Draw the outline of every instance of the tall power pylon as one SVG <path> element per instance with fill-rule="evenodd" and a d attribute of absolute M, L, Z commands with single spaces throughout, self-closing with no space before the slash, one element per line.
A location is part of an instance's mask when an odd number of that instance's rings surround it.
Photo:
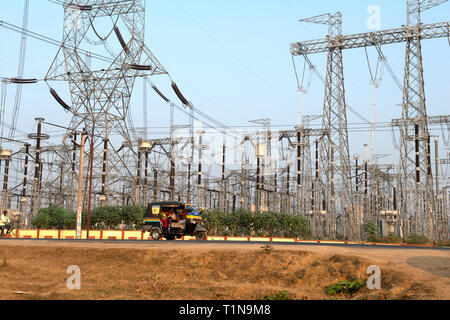
<path fill-rule="evenodd" d="M 99 156 L 93 159 L 104 159 L 93 163 L 94 188 L 101 185 L 100 195 L 105 202 L 113 182 L 108 177 L 120 175 L 120 170 L 128 170 L 129 163 L 124 163 L 124 157 L 120 157 L 115 149 L 124 150 L 133 148 L 131 121 L 129 105 L 136 78 L 164 74 L 168 73 L 146 46 L 144 42 L 145 16 L 144 0 L 114 0 L 105 2 L 100 0 L 64 1 L 64 23 L 62 44 L 45 78 L 48 83 L 52 81 L 66 81 L 69 85 L 71 97 L 71 106 L 65 103 L 52 87 L 51 93 L 59 103 L 73 114 L 68 133 L 63 142 L 69 151 L 71 144 L 69 134 L 73 131 L 79 131 L 85 127 L 90 137 L 94 142 L 94 149 L 101 149 Z M 109 29 L 104 34 L 95 27 L 98 20 L 110 22 Z M 83 46 L 92 50 L 92 66 L 79 51 Z M 122 147 L 114 148 L 111 136 L 118 136 L 122 141 Z M 128 152 L 135 157 L 131 164 L 136 167 L 137 157 L 133 152 Z M 106 51 L 108 58 L 104 59 Z"/>
<path fill-rule="evenodd" d="M 421 13 L 426 10 L 448 1 L 446 0 L 412 0 L 407 2 L 407 23 L 406 27 L 408 34 L 406 40 L 405 73 L 404 78 L 404 90 L 402 110 L 401 143 L 401 163 L 402 167 L 401 184 L 402 199 L 400 208 L 405 226 L 411 225 L 406 231 L 406 235 L 410 232 L 417 234 L 427 234 L 430 240 L 434 237 L 433 226 L 433 215 L 436 213 L 430 155 L 430 134 L 428 126 L 423 71 L 421 42 L 422 34 Z M 414 189 L 414 193 L 407 192 Z"/>
<path fill-rule="evenodd" d="M 319 212 L 327 211 L 327 234 L 335 234 L 336 209 L 342 212 L 346 211 L 351 215 L 354 211 L 350 156 L 348 138 L 344 80 L 342 50 L 339 46 L 329 48 L 327 60 L 327 72 L 325 82 L 325 92 L 322 123 L 323 129 L 327 132 L 321 140 L 321 168 L 322 174 L 325 180 L 323 184 L 327 190 L 325 196 L 327 200 L 326 207 L 316 211 Z M 342 37 L 342 16 L 340 12 L 335 13 L 331 13 L 300 20 L 302 22 L 307 22 L 328 25 L 328 39 L 330 42 L 337 41 Z M 336 150 L 337 155 L 336 159 L 338 170 L 340 177 L 340 196 L 336 197 L 334 178 L 331 168 L 334 164 L 332 162 L 332 149 Z M 353 230 L 352 237 L 356 237 L 356 230 Z"/>
<path fill-rule="evenodd" d="M 427 235 L 432 239 L 431 229 L 434 212 L 433 180 L 431 173 L 430 148 L 425 101 L 421 45 L 421 40 L 450 37 L 450 22 L 442 22 L 427 24 L 420 24 L 420 13 L 430 8 L 445 2 L 447 0 L 436 0 L 420 1 L 416 0 L 408 2 L 408 25 L 394 29 L 348 35 L 340 35 L 341 17 L 339 13 L 317 16 L 303 21 L 329 24 L 329 36 L 325 38 L 295 43 L 291 44 L 291 54 L 305 57 L 310 54 L 328 52 L 327 75 L 325 85 L 325 97 L 323 129 L 330 129 L 330 135 L 325 137 L 322 149 L 322 160 L 326 167 L 322 170 L 327 176 L 326 180 L 331 182 L 331 146 L 340 146 L 336 150 L 339 154 L 338 158 L 341 162 L 335 169 L 340 169 L 342 192 L 340 204 L 336 203 L 336 212 L 341 212 L 347 208 L 352 214 L 353 190 L 347 191 L 351 187 L 351 183 L 346 184 L 349 179 L 350 171 L 345 113 L 345 105 L 344 86 L 342 68 L 342 50 L 375 46 L 379 48 L 383 45 L 405 42 L 407 44 L 405 69 L 404 98 L 402 117 L 401 193 L 400 208 L 404 230 L 411 215 L 425 221 L 412 221 L 415 226 L 427 224 L 427 230 L 411 230 Z M 327 216 L 332 217 L 334 202 L 329 200 L 334 199 L 332 183 L 328 183 L 328 201 Z M 352 237 L 356 235 L 357 230 L 350 231 Z M 340 138 L 333 140 L 333 134 Z M 342 110 L 340 114 L 336 114 L 338 110 Z M 350 223 L 355 221 L 354 216 Z M 415 193 L 412 197 L 409 193 Z"/>

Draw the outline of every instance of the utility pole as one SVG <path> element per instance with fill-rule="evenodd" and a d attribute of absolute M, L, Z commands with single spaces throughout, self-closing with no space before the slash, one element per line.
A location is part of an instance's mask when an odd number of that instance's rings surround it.
<path fill-rule="evenodd" d="M 106 188 L 107 163 L 108 149 L 108 144 L 109 140 L 104 138 L 103 142 L 104 146 L 103 150 L 103 154 L 102 173 L 102 180 L 101 195 L 99 199 L 101 204 L 102 205 L 106 205 L 108 199 L 106 193 L 107 193 Z"/>
<path fill-rule="evenodd" d="M 198 196 L 196 197 L 202 201 L 203 199 L 202 180 L 202 151 L 203 147 L 202 140 L 202 133 L 203 135 L 204 131 L 199 131 L 199 143 L 198 147 L 199 153 L 198 174 L 197 183 L 197 192 Z M 204 207 L 206 206 L 206 202 L 204 202 Z"/>
<path fill-rule="evenodd" d="M 153 201 L 157 201 L 159 199 L 158 188 L 158 173 L 157 168 L 154 168 L 153 171 L 154 178 L 153 179 Z"/>
<path fill-rule="evenodd" d="M 93 170 L 94 162 L 93 164 L 94 158 L 94 138 L 93 134 L 94 132 L 92 129 L 92 134 L 90 144 L 90 148 L 89 177 L 89 191 L 88 206 L 87 227 L 87 234 L 86 239 L 89 239 L 90 221 L 91 208 L 92 188 L 92 180 Z"/>
<path fill-rule="evenodd" d="M 76 165 L 76 157 L 77 141 L 77 134 L 75 131 L 72 136 L 72 133 L 70 136 L 70 140 L 71 138 L 73 144 L 72 155 L 72 163 L 71 182 L 71 188 L 70 193 L 71 191 L 70 202 L 70 208 L 72 208 L 73 210 L 74 204 L 74 188 L 75 182 L 74 184 Z"/>
<path fill-rule="evenodd" d="M 135 201 L 137 206 L 140 202 L 140 191 L 141 171 L 141 166 L 142 168 L 141 161 L 142 156 L 141 158 L 142 153 L 140 148 L 139 147 L 137 153 L 138 155 L 137 164 L 137 168 L 136 187 L 136 199 Z"/>
<path fill-rule="evenodd" d="M 436 234 L 439 240 L 443 240 L 443 230 L 441 230 L 442 226 L 442 216 L 440 196 L 439 179 L 440 181 L 439 164 L 440 160 L 439 159 L 439 152 L 438 139 L 435 139 L 435 167 L 436 183 L 435 181 L 436 187 L 436 208 L 437 212 L 436 213 L 436 218 L 435 225 L 437 231 Z"/>
<path fill-rule="evenodd" d="M 278 161 L 275 161 L 274 166 L 274 178 L 273 193 L 272 191 L 273 196 L 272 198 L 270 211 L 273 212 L 280 212 L 281 210 L 278 205 L 279 201 L 278 200 Z"/>
<path fill-rule="evenodd" d="M 27 179 L 28 171 L 29 153 L 29 149 L 31 145 L 27 143 L 25 145 L 25 152 L 24 171 L 22 193 L 20 201 L 21 206 L 20 210 L 24 212 L 26 212 L 27 196 L 26 191 L 27 193 Z"/>
<path fill-rule="evenodd" d="M 76 237 L 77 239 L 81 239 L 81 233 L 82 211 L 82 205 L 83 201 L 82 196 L 84 166 L 84 153 L 86 136 L 87 134 L 85 130 L 83 130 L 81 138 L 80 153 L 79 179 L 78 180 L 78 193 L 77 208 L 76 231 Z"/>
<path fill-rule="evenodd" d="M 33 189 L 31 211 L 31 218 L 35 216 L 40 207 L 41 201 L 41 179 L 43 170 L 42 165 L 40 158 L 41 149 L 41 140 L 49 139 L 49 135 L 42 134 L 42 122 L 46 120 L 43 118 L 34 118 L 37 122 L 37 133 L 28 134 L 28 138 L 36 140 L 35 163 L 35 169 L 34 176 Z"/>
<path fill-rule="evenodd" d="M 2 150 L 2 155 L 5 159 L 4 178 L 2 193 L 2 201 L 1 214 L 3 214 L 3 211 L 6 209 L 7 205 L 7 199 L 8 185 L 9 171 L 9 167 L 11 155 L 11 153 L 9 150 Z M 8 155 L 4 155 L 5 151 L 10 154 Z"/>
<path fill-rule="evenodd" d="M 287 198 L 286 207 L 286 213 L 290 213 L 290 154 L 291 150 L 289 149 L 288 148 L 287 155 L 287 161 L 286 168 L 287 172 L 286 183 L 286 194 Z"/>
<path fill-rule="evenodd" d="M 224 136 L 222 150 L 222 175 L 221 179 L 222 189 L 222 197 L 221 195 L 222 201 L 222 209 L 225 213 L 227 209 L 226 203 L 227 201 L 227 192 L 225 180 L 225 171 L 226 151 L 226 145 L 225 134 Z"/>
<path fill-rule="evenodd" d="M 336 198 L 335 193 L 335 148 L 333 144 L 331 147 L 331 160 L 330 164 L 331 166 L 330 170 L 331 178 L 330 176 L 331 187 L 330 185 L 331 198 L 329 204 L 329 206 L 323 211 L 327 211 L 327 217 L 331 217 L 331 225 L 330 236 L 333 237 L 336 235 L 336 219 L 335 202 Z M 324 198 L 324 204 L 328 204 L 327 203 Z"/>
<path fill-rule="evenodd" d="M 240 193 L 241 191 L 240 198 L 240 208 L 242 209 L 246 209 L 245 202 L 245 147 L 242 146 L 241 155 L 242 153 L 241 174 L 241 184 Z"/>
<path fill-rule="evenodd" d="M 302 198 L 301 167 L 301 148 L 302 150 L 301 142 L 302 144 L 301 137 L 301 127 L 297 128 L 297 178 L 296 199 L 296 210 L 295 214 L 300 214 L 301 212 L 300 213 L 302 206 Z"/>
<path fill-rule="evenodd" d="M 364 214 L 367 222 L 371 221 L 371 215 L 372 217 L 371 211 L 370 200 L 368 194 L 368 166 L 367 149 L 368 145 L 364 143 L 364 209 L 365 207 Z"/>
<path fill-rule="evenodd" d="M 146 207 L 148 200 L 148 174 L 149 156 L 149 149 L 145 150 L 145 160 L 144 179 L 144 194 L 143 201 L 144 199 L 144 204 Z"/>
<path fill-rule="evenodd" d="M 260 210 L 261 202 L 261 190 L 260 192 L 261 186 L 261 168 L 260 164 L 261 162 L 260 149 L 259 136 L 256 150 L 257 166 L 256 178 L 257 178 L 256 182 L 255 199 L 255 211 L 257 214 Z"/>

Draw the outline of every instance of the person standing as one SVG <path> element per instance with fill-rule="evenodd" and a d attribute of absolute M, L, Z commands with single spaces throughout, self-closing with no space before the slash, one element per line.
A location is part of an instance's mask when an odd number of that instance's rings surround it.
<path fill-rule="evenodd" d="M 7 210 L 5 210 L 1 216 L 0 219 L 0 229 L 1 231 L 0 236 L 2 236 L 5 234 L 4 230 L 7 229 L 6 234 L 11 231 L 11 222 L 7 214 Z"/>
<path fill-rule="evenodd" d="M 169 217 L 167 213 L 163 211 L 161 211 L 160 216 L 160 220 L 163 224 L 164 229 L 166 230 L 168 229 Z"/>

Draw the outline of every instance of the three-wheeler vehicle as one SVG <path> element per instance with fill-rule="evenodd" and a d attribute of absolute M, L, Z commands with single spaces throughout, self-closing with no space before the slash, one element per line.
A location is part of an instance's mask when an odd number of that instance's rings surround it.
<path fill-rule="evenodd" d="M 198 240 L 205 240 L 207 235 L 207 230 L 203 227 L 202 222 L 201 211 L 194 205 L 176 201 L 151 202 L 148 205 L 143 219 L 142 228 L 144 232 L 149 232 L 153 240 L 158 240 L 162 237 L 169 240 L 181 239 L 184 235 L 193 236 Z"/>

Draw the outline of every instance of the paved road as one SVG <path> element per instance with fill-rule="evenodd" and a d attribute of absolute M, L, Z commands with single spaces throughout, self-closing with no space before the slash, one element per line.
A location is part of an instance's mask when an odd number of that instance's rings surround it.
<path fill-rule="evenodd" d="M 373 249 L 414 250 L 434 250 L 450 252 L 450 247 L 432 247 L 412 246 L 386 245 L 358 244 L 326 243 L 278 242 L 244 241 L 196 241 L 192 240 L 186 241 L 176 241 L 163 240 L 159 241 L 143 240 L 107 240 L 91 239 L 87 240 L 67 239 L 0 239 L 0 246 L 2 243 L 15 244 L 19 242 L 31 244 L 42 243 L 81 245 L 92 244 L 127 244 L 127 248 L 131 245 L 138 247 L 144 246 L 161 247 L 168 246 L 173 247 L 174 245 L 179 246 L 190 246 L 195 245 L 208 247 L 211 245 L 216 245 L 222 248 L 232 247 L 235 245 L 260 245 L 262 246 L 268 244 L 279 246 L 294 247 L 307 247 L 311 246 L 324 247 L 355 248 Z"/>

